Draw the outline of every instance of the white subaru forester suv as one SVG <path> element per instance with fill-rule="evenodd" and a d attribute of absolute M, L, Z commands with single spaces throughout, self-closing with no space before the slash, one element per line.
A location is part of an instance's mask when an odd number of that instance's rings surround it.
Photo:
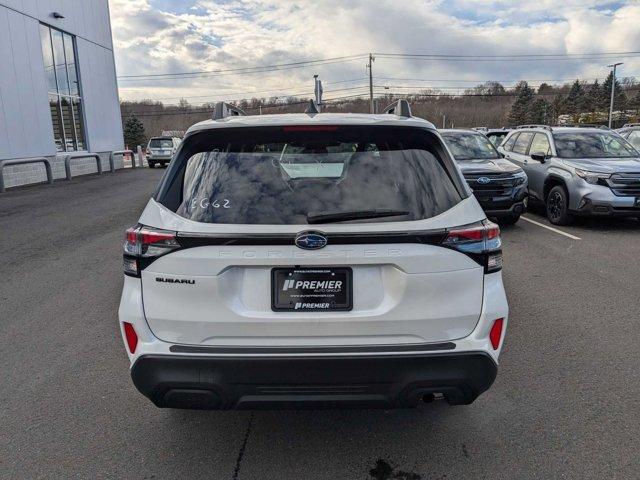
<path fill-rule="evenodd" d="M 124 285 L 118 316 L 135 386 L 158 407 L 206 409 L 236 409 L 347 406 L 394 408 L 413 406 L 442 397 L 450 404 L 470 404 L 494 382 L 509 313 L 501 275 L 502 257 L 499 227 L 487 220 L 433 124 L 411 116 L 408 104 L 401 100 L 380 115 L 315 113 L 295 114 L 248 116 L 227 104 L 216 105 L 214 118 L 191 127 L 137 225 L 127 231 L 124 249 Z"/>

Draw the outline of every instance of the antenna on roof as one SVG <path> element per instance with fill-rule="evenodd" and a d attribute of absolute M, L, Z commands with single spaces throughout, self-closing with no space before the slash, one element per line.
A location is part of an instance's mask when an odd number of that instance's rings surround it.
<path fill-rule="evenodd" d="M 412 116 L 411 109 L 408 101 L 404 99 L 400 99 L 395 103 L 390 105 L 383 110 L 383 114 L 388 114 L 397 115 L 402 117 L 411 118 Z"/>
<path fill-rule="evenodd" d="M 246 116 L 246 113 L 241 109 L 230 104 L 223 102 L 219 102 L 215 104 L 214 108 L 213 117 L 212 115 L 213 120 L 222 120 L 222 119 L 234 116 Z"/>
<path fill-rule="evenodd" d="M 309 101 L 307 108 L 306 108 L 304 113 L 311 115 L 320 113 L 320 111 L 317 104 L 315 100 L 313 100 L 313 99 Z"/>

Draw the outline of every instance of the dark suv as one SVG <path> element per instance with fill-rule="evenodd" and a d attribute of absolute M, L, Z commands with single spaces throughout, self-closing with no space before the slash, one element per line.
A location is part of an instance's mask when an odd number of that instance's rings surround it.
<path fill-rule="evenodd" d="M 452 153 L 471 189 L 488 217 L 493 218 L 499 223 L 503 225 L 515 224 L 526 209 L 527 176 L 521 168 L 503 158 L 489 139 L 483 134 L 473 130 L 440 130 L 441 134 Z"/>

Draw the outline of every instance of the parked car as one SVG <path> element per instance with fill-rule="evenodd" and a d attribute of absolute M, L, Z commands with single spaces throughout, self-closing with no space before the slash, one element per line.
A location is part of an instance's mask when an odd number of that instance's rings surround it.
<path fill-rule="evenodd" d="M 503 225 L 515 224 L 526 209 L 527 181 L 527 176 L 521 168 L 503 158 L 486 136 L 473 130 L 439 130 L 458 164 L 466 180 L 487 216 Z"/>
<path fill-rule="evenodd" d="M 149 140 L 146 152 L 147 161 L 150 168 L 154 168 L 158 164 L 164 167 L 170 162 L 180 144 L 181 140 L 175 137 L 154 137 Z"/>
<path fill-rule="evenodd" d="M 640 151 L 640 123 L 625 124 L 621 129 L 617 130 L 619 134 L 629 142 L 636 150 Z"/>
<path fill-rule="evenodd" d="M 482 133 L 490 139 L 494 146 L 498 147 L 506 137 L 511 130 L 506 128 L 499 129 L 490 129 Z"/>
<path fill-rule="evenodd" d="M 529 197 L 545 205 L 547 216 L 553 224 L 568 225 L 577 215 L 591 215 L 640 217 L 640 154 L 620 135 L 605 128 L 554 127 L 544 126 L 526 126 L 511 132 L 499 148 L 506 158 L 522 167 L 529 179 Z"/>
<path fill-rule="evenodd" d="M 501 275 L 502 258 L 499 226 L 488 221 L 432 123 L 411 116 L 409 105 L 402 101 L 378 115 L 314 113 L 313 102 L 308 114 L 248 116 L 226 104 L 216 106 L 214 119 L 192 126 L 136 225 L 127 231 L 124 247 L 124 284 L 118 316 L 135 386 L 158 407 L 216 409 L 318 406 L 409 407 L 441 397 L 453 405 L 471 403 L 494 382 L 508 318 L 508 308 Z"/>

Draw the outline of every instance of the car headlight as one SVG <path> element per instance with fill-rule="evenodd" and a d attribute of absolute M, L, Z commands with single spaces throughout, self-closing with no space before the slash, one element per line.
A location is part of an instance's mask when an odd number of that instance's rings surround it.
<path fill-rule="evenodd" d="M 600 179 L 609 179 L 611 176 L 611 174 L 600 173 L 596 172 L 591 172 L 578 169 L 575 169 L 576 175 L 583 179 L 590 184 L 598 184 Z"/>
<path fill-rule="evenodd" d="M 513 176 L 516 180 L 516 185 L 520 185 L 524 183 L 527 179 L 527 175 L 526 174 L 523 170 L 521 170 L 513 172 Z"/>

